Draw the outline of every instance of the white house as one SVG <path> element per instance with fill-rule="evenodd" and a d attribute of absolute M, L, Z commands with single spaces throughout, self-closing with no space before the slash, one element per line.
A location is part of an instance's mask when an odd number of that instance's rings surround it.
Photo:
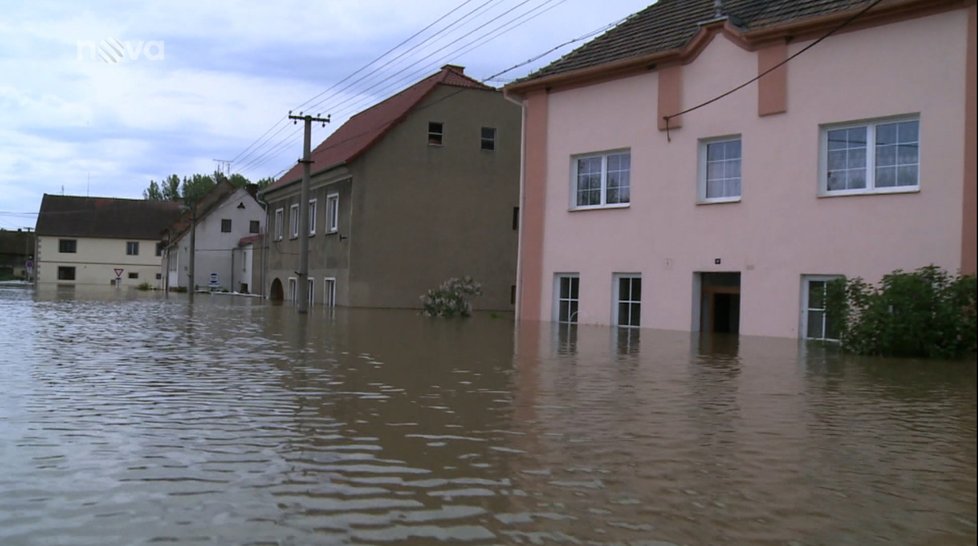
<path fill-rule="evenodd" d="M 262 207 L 248 188 L 236 188 L 223 180 L 197 204 L 196 211 L 187 208 L 180 219 L 167 230 L 168 244 L 163 266 L 166 273 L 167 288 L 187 288 L 190 284 L 190 228 L 196 215 L 194 276 L 193 285 L 199 289 L 209 289 L 240 291 L 248 291 L 252 285 L 251 275 L 243 275 L 240 261 L 245 254 L 238 251 L 239 243 L 243 238 L 263 232 L 265 213 Z"/>

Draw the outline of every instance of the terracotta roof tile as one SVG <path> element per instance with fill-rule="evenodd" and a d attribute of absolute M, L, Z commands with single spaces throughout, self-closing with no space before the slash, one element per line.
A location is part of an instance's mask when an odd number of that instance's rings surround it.
<path fill-rule="evenodd" d="M 366 151 L 407 115 L 407 113 L 439 85 L 455 87 L 490 90 L 494 89 L 464 75 L 462 66 L 446 65 L 441 70 L 377 104 L 353 116 L 312 151 L 313 164 L 311 169 L 314 174 L 353 160 Z M 301 180 L 302 172 L 301 164 L 297 164 L 262 192 L 267 193 Z"/>
<path fill-rule="evenodd" d="M 660 1 L 631 16 L 614 28 L 516 83 L 520 83 L 543 77 L 597 66 L 603 64 L 682 48 L 697 34 L 700 23 L 714 19 L 714 0 L 658 0 Z M 867 4 L 872 0 L 724 0 L 723 12 L 734 23 L 745 30 L 755 30 L 800 19 L 857 9 Z"/>

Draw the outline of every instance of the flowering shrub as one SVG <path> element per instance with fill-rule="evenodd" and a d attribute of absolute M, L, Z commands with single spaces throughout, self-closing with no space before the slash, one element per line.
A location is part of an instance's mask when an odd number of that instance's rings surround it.
<path fill-rule="evenodd" d="M 481 284 L 467 276 L 461 278 L 451 278 L 440 285 L 437 289 L 429 290 L 420 297 L 423 304 L 423 315 L 431 317 L 469 316 L 471 312 L 471 305 L 467 297 L 481 295 Z"/>

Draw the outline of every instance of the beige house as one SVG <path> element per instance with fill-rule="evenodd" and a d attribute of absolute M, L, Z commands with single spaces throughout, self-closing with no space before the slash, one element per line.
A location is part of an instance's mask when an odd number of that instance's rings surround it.
<path fill-rule="evenodd" d="M 160 271 L 162 251 L 161 232 L 178 218 L 180 212 L 179 203 L 164 201 L 50 195 L 44 194 L 36 226 L 37 245 L 35 255 L 36 281 L 38 285 L 64 284 L 69 285 L 135 285 L 146 283 L 161 287 Z"/>
<path fill-rule="evenodd" d="M 267 273 L 265 282 L 271 299 L 296 300 L 299 282 L 306 282 L 313 305 L 406 308 L 420 308 L 420 296 L 449 278 L 469 275 L 481 283 L 484 294 L 472 300 L 473 309 L 512 310 L 515 286 L 521 121 L 520 108 L 504 98 L 501 92 L 465 76 L 462 67 L 449 66 L 351 118 L 313 151 L 311 188 L 308 203 L 300 203 L 301 165 L 297 165 L 261 194 L 268 205 Z M 304 281 L 298 277 L 300 228 L 309 233 L 309 275 Z M 299 210 L 308 206 L 308 226 L 299 226 Z"/>

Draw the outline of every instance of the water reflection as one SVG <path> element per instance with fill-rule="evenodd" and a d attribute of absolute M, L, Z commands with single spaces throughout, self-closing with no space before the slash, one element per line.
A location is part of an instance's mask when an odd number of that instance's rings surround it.
<path fill-rule="evenodd" d="M 0 543 L 129 544 L 133 542 L 327 544 L 437 543 L 514 544 L 858 544 L 885 541 L 907 544 L 973 544 L 975 540 L 976 362 L 944 363 L 841 358 L 829 349 L 801 347 L 792 340 L 689 335 L 685 333 L 512 322 L 485 314 L 459 321 L 428 320 L 412 312 L 312 308 L 308 315 L 253 299 L 202 295 L 191 308 L 184 297 L 114 290 L 106 293 L 0 290 L 0 459 Z"/>

